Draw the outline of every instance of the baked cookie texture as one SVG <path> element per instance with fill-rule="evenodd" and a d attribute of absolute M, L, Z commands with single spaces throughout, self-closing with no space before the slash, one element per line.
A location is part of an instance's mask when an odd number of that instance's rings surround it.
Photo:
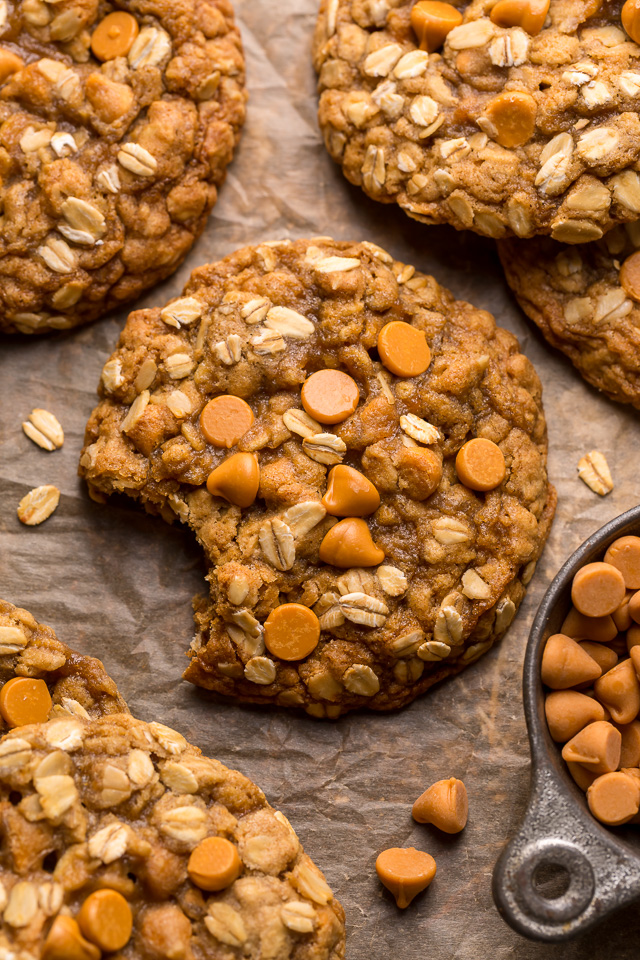
<path fill-rule="evenodd" d="M 322 0 L 314 44 L 314 61 L 319 77 L 319 120 L 327 148 L 348 179 L 377 201 L 398 203 L 410 216 L 427 223 L 447 223 L 491 237 L 549 235 L 572 244 L 598 239 L 613 223 L 637 219 L 640 212 L 640 179 L 636 168 L 640 154 L 640 48 L 621 27 L 621 1 L 606 3 L 567 0 L 477 1 L 458 5 L 463 22 L 450 31 L 438 52 L 422 51 L 409 21 L 414 4 L 405 0 Z M 541 30 L 533 36 L 525 27 L 541 9 Z"/>
<path fill-rule="evenodd" d="M 117 715 L 89 721 L 74 716 L 23 727 L 0 739 L 0 876 L 3 896 L 0 942 L 8 957 L 77 957 L 99 960 L 102 951 L 79 935 L 76 920 L 89 895 L 98 890 L 117 891 L 128 903 L 134 925 L 127 943 L 113 955 L 132 960 L 189 960 L 239 957 L 284 960 L 337 960 L 344 957 L 344 913 L 324 878 L 306 854 L 287 819 L 268 804 L 261 790 L 241 774 L 205 757 L 176 732 L 158 723 L 146 724 L 129 716 Z M 238 878 L 217 893 L 198 888 L 186 872 L 192 852 L 208 837 L 222 837 L 240 857 Z"/>
<path fill-rule="evenodd" d="M 40 333 L 88 322 L 136 297 L 174 271 L 203 230 L 238 139 L 245 113 L 244 66 L 241 42 L 229 0 L 65 0 L 61 2 L 0 0 L 0 164 L 2 216 L 0 223 L 0 332 Z"/>
<path fill-rule="evenodd" d="M 528 241 L 506 240 L 498 245 L 507 281 L 525 312 L 538 326 L 550 344 L 565 353 L 586 380 L 613 400 L 640 408 L 640 287 L 627 283 L 629 291 L 621 284 L 621 267 L 640 248 L 640 231 L 638 223 L 615 227 L 599 241 L 578 246 L 569 246 L 541 238 Z"/>
<path fill-rule="evenodd" d="M 362 705 L 383 711 L 406 704 L 437 681 L 476 660 L 511 624 L 550 529 L 556 499 L 546 473 L 547 442 L 539 379 L 512 334 L 496 326 L 490 314 L 457 300 L 434 281 L 375 245 L 317 238 L 252 246 L 194 272 L 181 298 L 162 308 L 133 312 L 101 377 L 101 401 L 89 420 L 80 469 L 95 497 L 124 492 L 169 521 L 177 517 L 193 529 L 209 563 L 209 598 L 196 601 L 196 635 L 185 677 L 193 683 L 242 700 L 302 708 L 316 717 L 333 717 Z M 379 507 L 359 521 L 363 562 L 324 562 L 318 557 L 325 537 L 340 520 L 322 505 L 331 468 L 351 466 L 360 485 L 379 494 Z M 294 602 L 312 610 L 319 622 L 320 641 L 309 655 L 293 663 L 266 650 L 264 623 L 275 607 Z M 301 388 L 310 374 L 330 368 L 356 383 L 356 411 L 333 426 L 318 423 L 301 407 Z M 427 371 L 415 377 L 394 376 L 379 362 L 378 334 L 391 321 L 400 321 L 425 335 L 433 357 Z M 453 461 L 465 442 L 476 435 L 495 442 L 504 457 L 507 475 L 497 488 L 481 494 L 459 483 Z M 219 394 L 244 399 L 254 417 L 253 425 L 230 450 L 217 448 L 204 437 L 201 412 Z M 207 491 L 208 476 L 233 453 L 253 454 L 259 468 L 258 498 L 243 508 Z"/>
<path fill-rule="evenodd" d="M 74 652 L 57 638 L 53 629 L 40 623 L 27 611 L 0 599 L 0 686 L 17 677 L 35 678 L 46 682 L 52 701 L 50 717 L 73 715 L 88 719 L 116 713 L 128 713 L 128 708 L 114 682 L 107 674 L 102 663 L 97 659 Z M 7 723 L 0 713 L 0 731 L 7 732 Z"/>

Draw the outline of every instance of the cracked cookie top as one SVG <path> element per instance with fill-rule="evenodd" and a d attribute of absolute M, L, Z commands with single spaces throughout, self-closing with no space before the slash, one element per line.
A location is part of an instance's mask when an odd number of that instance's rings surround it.
<path fill-rule="evenodd" d="M 162 308 L 133 312 L 102 375 L 102 400 L 89 421 L 80 469 L 95 497 L 122 491 L 169 520 L 178 517 L 194 530 L 209 563 L 210 598 L 197 606 L 198 631 L 186 677 L 197 684 L 244 699 L 302 707 L 317 716 L 332 716 L 362 704 L 383 710 L 406 703 L 439 679 L 475 660 L 511 622 L 548 532 L 555 499 L 546 474 L 546 431 L 538 378 L 513 335 L 495 325 L 492 315 L 456 300 L 433 280 L 373 244 L 314 239 L 252 246 L 194 272 L 181 298 Z"/>
<path fill-rule="evenodd" d="M 0 740 L 0 946 L 22 960 L 99 959 L 105 952 L 129 960 L 146 957 L 158 960 L 233 957 L 309 960 L 339 960 L 344 957 L 344 913 L 324 878 L 306 854 L 286 817 L 269 806 L 261 790 L 242 775 L 205 756 L 176 732 L 159 723 L 144 723 L 129 716 L 116 715 L 91 721 L 69 716 L 15 730 Z"/>
<path fill-rule="evenodd" d="M 563 242 L 580 243 L 600 238 L 613 223 L 636 219 L 640 213 L 640 177 L 635 168 L 640 157 L 640 45 L 640 19 L 631 0 L 615 2 L 560 0 L 475 0 L 468 4 L 435 4 L 425 0 L 322 0 L 314 44 L 314 62 L 319 75 L 319 118 L 327 148 L 350 180 L 376 200 L 398 203 L 410 216 L 428 223 L 445 223 L 492 237 L 550 234 Z"/>
<path fill-rule="evenodd" d="M 229 0 L 20 0 L 0 0 L 0 331 L 29 333 L 68 328 L 91 320 L 132 299 L 176 269 L 202 231 L 231 157 L 245 115 L 244 66 L 240 39 Z"/>
<path fill-rule="evenodd" d="M 578 246 L 570 246 L 545 239 L 522 242 L 513 240 L 500 242 L 499 249 L 507 280 L 523 309 L 537 324 L 548 341 L 567 355 L 586 380 L 614 400 L 640 408 L 640 224 L 634 223 L 617 226 L 600 240 Z"/>
<path fill-rule="evenodd" d="M 70 715 L 91 719 L 114 713 L 128 713 L 128 709 L 117 688 L 99 660 L 72 651 L 58 639 L 50 627 L 38 623 L 30 613 L 0 599 L 0 713 L 0 731 L 5 732 L 10 728 L 59 716 Z"/>

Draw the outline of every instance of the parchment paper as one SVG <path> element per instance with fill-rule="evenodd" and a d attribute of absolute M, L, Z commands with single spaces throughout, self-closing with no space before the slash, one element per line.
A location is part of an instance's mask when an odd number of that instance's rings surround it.
<path fill-rule="evenodd" d="M 493 312 L 499 323 L 514 331 L 542 378 L 550 438 L 550 472 L 560 496 L 559 512 L 548 545 L 517 620 L 500 646 L 459 676 L 395 715 L 358 714 L 330 724 L 283 711 L 219 705 L 180 679 L 192 633 L 191 597 L 204 589 L 204 566 L 189 532 L 150 517 L 129 503 L 101 506 L 90 501 L 75 472 L 85 423 L 94 405 L 100 372 L 124 322 L 125 312 L 75 332 L 38 339 L 5 338 L 0 344 L 0 596 L 29 609 L 72 646 L 102 658 L 137 716 L 173 725 L 205 751 L 253 778 L 292 821 L 310 855 L 318 862 L 347 911 L 350 960 L 422 960 L 426 957 L 450 960 L 637 958 L 640 921 L 637 908 L 629 909 L 581 941 L 559 946 L 532 944 L 513 933 L 497 915 L 489 889 L 496 856 L 519 822 L 528 792 L 529 758 L 520 692 L 520 671 L 530 622 L 546 587 L 561 563 L 588 534 L 638 501 L 638 414 L 605 400 L 584 383 L 565 359 L 551 351 L 521 314 L 503 282 L 492 241 L 414 223 L 395 208 L 376 205 L 347 183 L 325 153 L 317 128 L 315 84 L 309 53 L 317 0 L 235 0 L 246 47 L 251 98 L 243 140 L 208 229 L 179 273 L 142 302 L 161 304 L 180 291 L 192 268 L 250 242 L 318 234 L 377 242 L 405 261 L 433 274 L 459 296 Z M 405 912 L 399 912 L 374 875 L 376 853 L 395 844 L 426 848 L 438 861 L 438 875 L 431 888 Z M 470 821 L 463 834 L 452 839 L 411 821 L 411 803 L 429 783 L 452 774 L 465 779 L 470 795 Z M 31 486 L 54 482 L 63 492 L 58 512 L 40 528 L 25 528 L 16 520 L 16 504 Z M 21 422 L 35 405 L 55 412 L 67 437 L 62 451 L 45 454 L 22 435 Z M 595 447 L 605 452 L 617 485 L 609 496 L 600 499 L 576 478 L 578 457 Z"/>

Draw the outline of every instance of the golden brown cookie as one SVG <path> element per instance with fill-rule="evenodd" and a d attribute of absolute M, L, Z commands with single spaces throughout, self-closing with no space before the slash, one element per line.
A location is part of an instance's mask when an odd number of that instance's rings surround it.
<path fill-rule="evenodd" d="M 586 380 L 613 400 L 640 408 L 640 285 L 636 286 L 640 241 L 640 227 L 638 222 L 616 227 L 599 241 L 572 247 L 542 237 L 527 241 L 510 240 L 501 242 L 498 246 L 507 281 L 525 312 L 538 326 L 549 343 L 565 353 Z"/>
<path fill-rule="evenodd" d="M 25 723 L 38 722 L 57 716 L 71 715 L 91 719 L 114 713 L 128 713 L 128 708 L 100 660 L 74 652 L 59 640 L 51 628 L 37 622 L 32 614 L 0 599 L 0 732 Z"/>
<path fill-rule="evenodd" d="M 0 276 L 0 331 L 30 333 L 74 327 L 131 300 L 175 271 L 203 229 L 239 137 L 245 111 L 244 64 L 241 43 L 229 0 L 35 0 L 0 0 Z"/>
<path fill-rule="evenodd" d="M 210 596 L 196 604 L 197 633 L 185 677 L 198 685 L 245 700 L 303 708 L 315 716 L 332 716 L 361 705 L 383 710 L 404 705 L 437 681 L 476 660 L 511 623 L 549 531 L 556 499 L 546 473 L 546 431 L 539 380 L 513 335 L 498 327 L 489 313 L 457 301 L 434 281 L 375 245 L 318 238 L 248 247 L 219 262 L 196 270 L 180 298 L 165 307 L 132 313 L 101 379 L 102 400 L 89 421 L 80 471 L 97 497 L 122 491 L 169 521 L 177 517 L 193 529 L 209 563 Z M 423 346 L 416 371 L 404 367 L 406 337 L 388 336 L 389 323 L 402 323 Z M 475 454 L 463 454 L 465 483 L 456 468 L 457 456 L 471 440 Z"/>
<path fill-rule="evenodd" d="M 615 222 L 634 220 L 640 215 L 640 179 L 636 167 L 640 154 L 640 66 L 634 17 L 621 14 L 623 2 L 602 3 L 597 0 L 479 0 L 453 4 L 423 0 L 322 0 L 314 41 L 314 61 L 319 78 L 319 121 L 328 151 L 350 181 L 381 202 L 395 202 L 412 217 L 427 223 L 445 223 L 495 238 L 547 234 L 565 242 L 580 243 L 599 238 Z M 626 13 L 636 0 L 627 0 Z"/>
<path fill-rule="evenodd" d="M 268 957 L 280 960 L 343 960 L 345 946 L 344 913 L 320 871 L 307 856 L 287 818 L 268 804 L 261 790 L 244 776 L 204 756 L 178 733 L 159 723 L 146 723 L 121 714 L 90 721 L 73 716 L 16 729 L 0 740 L 0 876 L 1 886 L 0 949 L 47 960 L 95 960 L 115 952 L 123 960 L 184 960 L 244 957 L 253 960 Z"/>

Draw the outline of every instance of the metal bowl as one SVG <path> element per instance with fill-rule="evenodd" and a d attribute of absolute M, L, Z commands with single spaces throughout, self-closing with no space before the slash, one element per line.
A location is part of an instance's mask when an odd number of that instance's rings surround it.
<path fill-rule="evenodd" d="M 501 915 L 519 933 L 533 939 L 547 941 L 564 941 L 585 933 L 609 915 L 640 897 L 640 834 L 638 827 L 606 828 L 589 813 L 585 796 L 574 782 L 561 756 L 561 747 L 552 740 L 547 727 L 544 710 L 544 696 L 540 673 L 543 649 L 548 637 L 558 632 L 571 604 L 570 593 L 573 576 L 584 564 L 601 559 L 609 545 L 620 536 L 640 533 L 640 505 L 608 523 L 586 540 L 562 567 L 550 586 L 539 608 L 530 633 L 523 671 L 523 697 L 532 757 L 531 790 L 527 811 L 520 829 L 501 854 L 493 873 L 493 897 Z M 542 873 L 555 871 L 565 876 L 565 891 L 553 898 L 545 896 L 539 881 Z"/>

